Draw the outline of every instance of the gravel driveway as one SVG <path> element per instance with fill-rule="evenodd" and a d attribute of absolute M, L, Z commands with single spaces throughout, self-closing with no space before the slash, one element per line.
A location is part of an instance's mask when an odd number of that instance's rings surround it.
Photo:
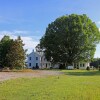
<path fill-rule="evenodd" d="M 32 77 L 41 77 L 53 75 L 59 75 L 62 73 L 58 71 L 53 71 L 49 70 L 51 71 L 47 70 L 36 70 L 32 72 L 0 72 L 0 81 L 8 80 L 11 79 L 20 78 L 21 77 L 22 78 L 27 77 L 31 78 Z"/>

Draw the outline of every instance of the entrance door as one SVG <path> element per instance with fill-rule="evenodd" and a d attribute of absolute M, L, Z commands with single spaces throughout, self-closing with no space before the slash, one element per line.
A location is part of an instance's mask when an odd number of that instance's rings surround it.
<path fill-rule="evenodd" d="M 39 67 L 37 62 L 36 65 L 37 70 Z"/>
<path fill-rule="evenodd" d="M 46 69 L 47 67 L 47 62 L 46 64 Z"/>

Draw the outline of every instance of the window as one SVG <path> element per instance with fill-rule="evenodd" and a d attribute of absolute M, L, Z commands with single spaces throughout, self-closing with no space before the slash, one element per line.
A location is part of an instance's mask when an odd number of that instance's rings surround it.
<path fill-rule="evenodd" d="M 29 60 L 31 60 L 31 57 L 29 57 Z"/>
<path fill-rule="evenodd" d="M 46 64 L 46 69 L 47 67 L 47 62 Z"/>
<path fill-rule="evenodd" d="M 38 60 L 38 57 L 36 57 L 36 60 Z"/>
<path fill-rule="evenodd" d="M 29 66 L 31 66 L 31 63 L 29 63 Z"/>

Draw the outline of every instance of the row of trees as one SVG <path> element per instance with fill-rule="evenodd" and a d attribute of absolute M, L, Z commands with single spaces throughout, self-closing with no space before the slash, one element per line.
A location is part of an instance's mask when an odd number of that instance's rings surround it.
<path fill-rule="evenodd" d="M 96 68 L 100 68 L 100 58 L 95 58 L 91 61 L 90 65 L 95 67 Z"/>
<path fill-rule="evenodd" d="M 1 39 L 0 44 L 0 68 L 4 68 L 7 67 L 11 69 L 15 68 L 19 68 L 17 69 L 22 68 L 25 66 L 25 62 L 26 54 L 25 53 L 27 52 L 23 49 L 24 43 L 23 45 L 23 40 L 22 42 L 20 35 L 17 39 L 13 40 L 12 38 L 11 40 L 9 36 L 5 36 Z"/>

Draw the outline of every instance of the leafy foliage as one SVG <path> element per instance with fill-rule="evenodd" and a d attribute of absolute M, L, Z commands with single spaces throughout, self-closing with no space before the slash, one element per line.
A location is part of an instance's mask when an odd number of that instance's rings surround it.
<path fill-rule="evenodd" d="M 8 37 L 10 36 L 4 36 L 0 43 L 1 43 L 0 46 L 0 56 L 1 60 L 0 58 L 1 64 L 0 62 L 1 66 L 5 67 L 9 67 L 11 69 L 15 68 L 20 69 L 25 66 L 25 60 L 26 54 L 24 53 L 26 53 L 24 49 L 23 48 L 24 45 L 23 42 L 19 36 L 16 40 L 12 40 Z"/>
<path fill-rule="evenodd" d="M 9 62 L 9 66 L 12 68 L 16 67 L 14 68 L 20 68 L 24 67 L 25 63 L 25 52 L 23 48 L 24 44 L 21 42 L 23 42 L 19 36 L 15 41 L 14 40 L 7 55 L 7 58 Z"/>
<path fill-rule="evenodd" d="M 12 39 L 11 40 L 9 36 L 5 36 L 1 39 L 0 44 L 0 67 L 7 67 L 7 66 L 9 62 L 7 59 L 7 53 L 9 52 L 10 46 L 11 45 L 13 40 Z"/>
<path fill-rule="evenodd" d="M 90 66 L 95 66 L 93 67 L 98 68 L 100 64 L 100 58 L 95 58 L 91 61 Z"/>
<path fill-rule="evenodd" d="M 49 24 L 46 30 L 45 35 L 41 38 L 40 43 L 41 48 L 43 48 L 46 56 L 47 60 L 50 60 L 52 57 L 52 62 L 57 63 L 61 63 L 72 64 L 74 62 L 89 60 L 93 58 L 96 48 L 96 44 L 99 43 L 100 38 L 100 34 L 98 29 L 94 22 L 91 21 L 85 14 L 81 15 L 72 14 L 72 15 L 63 16 L 59 18 L 58 18 L 53 22 Z"/>
<path fill-rule="evenodd" d="M 86 69 L 88 72 L 90 69 L 90 67 L 88 65 Z"/>

